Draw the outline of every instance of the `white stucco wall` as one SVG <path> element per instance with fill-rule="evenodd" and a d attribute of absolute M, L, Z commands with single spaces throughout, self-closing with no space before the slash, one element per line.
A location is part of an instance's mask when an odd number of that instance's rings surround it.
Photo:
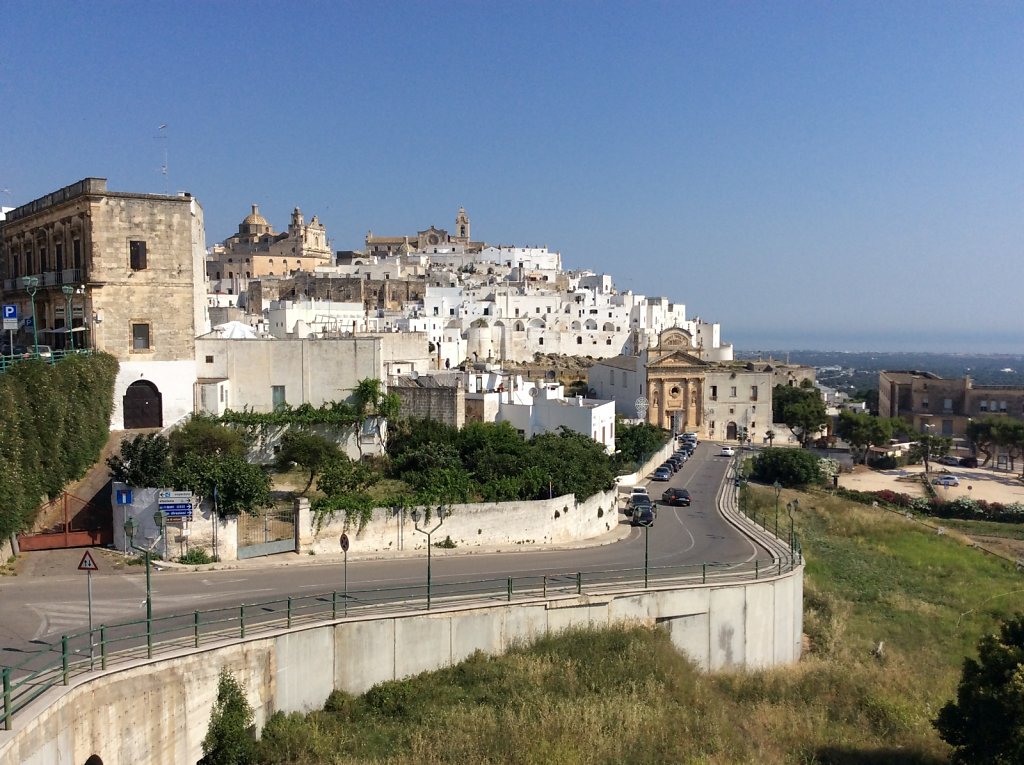
<path fill-rule="evenodd" d="M 193 411 L 194 385 L 197 379 L 195 359 L 173 361 L 121 361 L 115 382 L 113 404 L 110 425 L 110 430 L 124 430 L 123 398 L 129 386 L 136 381 L 147 381 L 156 386 L 162 396 L 162 420 L 164 428 L 177 422 Z"/>
<path fill-rule="evenodd" d="M 530 502 L 481 503 L 445 506 L 446 517 L 442 526 L 432 535 L 432 541 L 439 542 L 450 536 L 458 548 L 554 544 L 593 538 L 609 532 L 618 522 L 615 491 L 597 494 L 578 504 L 572 495 Z M 319 525 L 312 516 L 300 529 L 300 551 L 338 554 L 340 533 L 347 532 L 351 540 L 350 554 L 361 554 L 426 549 L 426 536 L 416 531 L 409 514 L 382 508 L 374 511 L 372 519 L 361 529 L 353 528 L 340 513 Z M 431 520 L 429 527 L 436 525 L 436 520 Z M 421 518 L 421 527 L 427 524 Z"/>

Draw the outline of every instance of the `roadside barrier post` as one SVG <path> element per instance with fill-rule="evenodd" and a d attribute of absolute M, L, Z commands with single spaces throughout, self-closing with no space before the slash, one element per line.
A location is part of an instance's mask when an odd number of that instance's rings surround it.
<path fill-rule="evenodd" d="M 99 629 L 100 641 L 100 648 L 101 670 L 107 670 L 106 634 L 106 629 L 105 625 L 100 625 Z"/>
<path fill-rule="evenodd" d="M 4 729 L 9 731 L 12 727 L 11 697 L 10 676 L 10 667 L 4 667 L 2 671 L 3 705 Z"/>
<path fill-rule="evenodd" d="M 63 685 L 69 685 L 69 663 L 68 640 L 67 635 L 62 635 L 61 639 L 62 653 L 62 665 Z"/>
<path fill-rule="evenodd" d="M 200 613 L 197 609 L 194 613 L 193 627 L 194 637 L 194 647 L 198 648 L 200 640 L 199 636 L 200 632 Z"/>

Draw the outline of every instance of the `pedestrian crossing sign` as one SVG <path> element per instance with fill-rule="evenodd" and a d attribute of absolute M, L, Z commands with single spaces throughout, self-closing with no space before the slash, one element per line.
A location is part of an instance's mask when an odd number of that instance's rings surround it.
<path fill-rule="evenodd" d="M 90 551 L 86 550 L 78 566 L 78 570 L 91 572 L 98 570 L 98 567 L 91 555 Z"/>

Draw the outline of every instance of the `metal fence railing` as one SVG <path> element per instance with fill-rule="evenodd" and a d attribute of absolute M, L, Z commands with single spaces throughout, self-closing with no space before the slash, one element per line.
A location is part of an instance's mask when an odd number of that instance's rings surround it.
<path fill-rule="evenodd" d="M 0 355 L 0 373 L 4 373 L 17 364 L 33 360 L 38 360 L 51 365 L 66 357 L 77 355 L 89 355 L 93 353 L 92 349 L 56 350 L 41 353 L 36 351 L 36 346 L 26 346 L 26 351 L 13 355 Z"/>
<path fill-rule="evenodd" d="M 4 729 L 10 730 L 14 716 L 52 687 L 69 684 L 74 677 L 140 660 L 230 639 L 241 639 L 312 623 L 336 621 L 350 617 L 419 611 L 447 606 L 480 605 L 573 595 L 638 591 L 652 587 L 752 581 L 789 572 L 801 564 L 798 552 L 738 563 L 711 562 L 683 565 L 572 572 L 568 573 L 447 581 L 364 590 L 346 590 L 280 598 L 260 602 L 108 625 L 61 636 L 60 643 L 29 655 L 20 663 L 2 667 L 2 704 L 0 718 Z"/>

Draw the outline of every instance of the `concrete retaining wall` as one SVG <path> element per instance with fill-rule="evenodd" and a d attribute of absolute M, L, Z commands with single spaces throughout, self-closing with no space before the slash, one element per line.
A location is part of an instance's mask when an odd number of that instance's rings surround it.
<path fill-rule="evenodd" d="M 527 602 L 330 623 L 222 645 L 95 675 L 68 688 L 53 689 L 15 718 L 16 731 L 0 734 L 0 762 L 26 765 L 79 764 L 96 754 L 105 765 L 177 765 L 197 762 L 215 698 L 218 672 L 225 667 L 243 682 L 260 727 L 274 711 L 307 711 L 321 707 L 333 688 L 359 694 L 378 683 L 448 666 L 479 650 L 498 655 L 517 642 L 576 626 L 630 623 L 665 626 L 674 644 L 704 669 L 757 668 L 796 662 L 800 655 L 802 624 L 802 567 L 783 576 L 739 584 L 679 587 L 620 594 L 572 596 Z"/>

